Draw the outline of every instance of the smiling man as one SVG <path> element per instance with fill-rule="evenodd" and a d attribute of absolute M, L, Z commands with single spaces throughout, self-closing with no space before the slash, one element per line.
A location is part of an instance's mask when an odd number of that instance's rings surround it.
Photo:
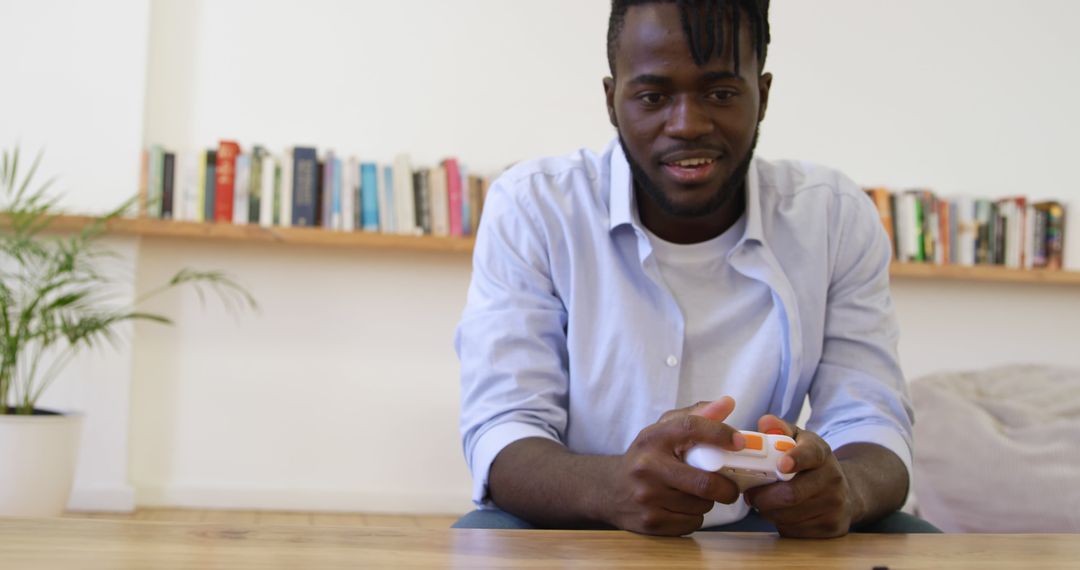
<path fill-rule="evenodd" d="M 462 372 L 462 434 L 479 509 L 460 520 L 457 527 L 516 528 L 619 528 L 647 534 L 681 535 L 700 530 L 773 530 L 790 537 L 834 537 L 853 531 L 933 532 L 929 524 L 896 512 L 905 499 L 911 467 L 911 409 L 896 352 L 898 334 L 888 287 L 890 247 L 872 204 L 855 184 L 836 171 L 796 162 L 769 162 L 753 156 L 760 125 L 765 117 L 773 77 L 763 71 L 769 42 L 768 0 L 613 0 L 608 37 L 611 77 L 603 81 L 608 115 L 619 136 L 600 156 L 589 151 L 519 164 L 492 185 L 477 240 L 473 278 L 456 341 Z M 737 451 L 747 444 L 739 429 L 787 433 L 797 441 L 779 465 L 795 478 L 740 493 L 732 480 L 685 464 L 685 451 L 701 442 Z M 812 409 L 806 429 L 794 427 L 807 395 Z"/>

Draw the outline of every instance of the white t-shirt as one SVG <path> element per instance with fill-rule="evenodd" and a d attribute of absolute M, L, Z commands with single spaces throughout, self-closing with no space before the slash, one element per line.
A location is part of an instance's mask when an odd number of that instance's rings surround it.
<path fill-rule="evenodd" d="M 648 232 L 661 276 L 682 312 L 685 322 L 683 361 L 678 388 L 677 407 L 681 408 L 702 401 L 714 401 L 725 395 L 736 399 L 736 409 L 725 422 L 739 429 L 756 431 L 758 418 L 767 414 L 780 374 L 782 332 L 769 286 L 737 272 L 727 261 L 727 257 L 742 236 L 745 229 L 745 216 L 723 234 L 707 242 L 685 245 L 667 242 Z M 740 500 L 734 505 L 719 505 L 706 515 L 704 527 L 738 520 L 747 513 L 745 504 Z"/>

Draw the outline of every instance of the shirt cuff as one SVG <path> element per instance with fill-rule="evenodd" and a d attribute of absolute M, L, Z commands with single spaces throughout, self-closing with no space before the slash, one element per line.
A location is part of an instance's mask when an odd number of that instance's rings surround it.
<path fill-rule="evenodd" d="M 549 432 L 535 425 L 521 422 L 509 422 L 494 426 L 479 436 L 474 446 L 471 460 L 473 485 L 472 500 L 477 506 L 483 508 L 495 508 L 488 498 L 488 479 L 490 468 L 497 455 L 506 447 L 512 443 L 522 439 L 538 437 L 558 442 Z"/>
<path fill-rule="evenodd" d="M 913 470 L 912 465 L 912 453 L 911 448 L 907 440 L 891 426 L 872 424 L 864 424 L 847 428 L 822 438 L 835 450 L 852 443 L 870 443 L 879 445 L 893 452 L 903 463 L 907 470 L 909 485 L 912 479 Z"/>

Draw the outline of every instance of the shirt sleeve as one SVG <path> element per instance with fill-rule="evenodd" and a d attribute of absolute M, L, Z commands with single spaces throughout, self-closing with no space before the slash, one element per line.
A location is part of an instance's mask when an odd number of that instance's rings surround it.
<path fill-rule="evenodd" d="M 543 226 L 536 211 L 521 204 L 527 198 L 514 191 L 504 177 L 492 185 L 485 203 L 484 220 L 480 225 L 474 250 L 473 271 L 466 306 L 455 336 L 455 346 L 461 365 L 461 430 L 464 454 L 473 478 L 472 500 L 480 507 L 489 506 L 487 485 L 490 466 L 500 451 L 513 442 L 524 438 L 540 437 L 563 442 L 567 421 L 568 365 L 566 336 L 567 312 L 553 285 Z"/>
<path fill-rule="evenodd" d="M 898 360 L 898 326 L 889 288 L 890 243 L 874 206 L 851 180 L 843 179 L 838 197 L 838 233 L 830 248 L 831 279 L 825 312 L 823 352 L 809 391 L 811 414 L 807 427 L 819 435 L 834 449 L 856 442 L 878 444 L 895 453 L 906 467 L 909 480 L 912 472 L 912 430 L 913 414 L 907 388 Z"/>

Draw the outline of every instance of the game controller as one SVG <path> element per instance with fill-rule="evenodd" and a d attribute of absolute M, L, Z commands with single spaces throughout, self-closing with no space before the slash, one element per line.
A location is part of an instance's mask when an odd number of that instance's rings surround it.
<path fill-rule="evenodd" d="M 780 434 L 765 434 L 748 431 L 741 431 L 746 440 L 745 448 L 736 452 L 725 450 L 716 446 L 702 444 L 692 448 L 686 453 L 685 460 L 687 464 L 708 471 L 716 472 L 730 479 L 738 486 L 740 493 L 751 488 L 780 481 L 789 481 L 794 477 L 794 473 L 780 473 L 778 463 L 787 451 L 795 447 L 795 441 L 790 437 Z"/>

